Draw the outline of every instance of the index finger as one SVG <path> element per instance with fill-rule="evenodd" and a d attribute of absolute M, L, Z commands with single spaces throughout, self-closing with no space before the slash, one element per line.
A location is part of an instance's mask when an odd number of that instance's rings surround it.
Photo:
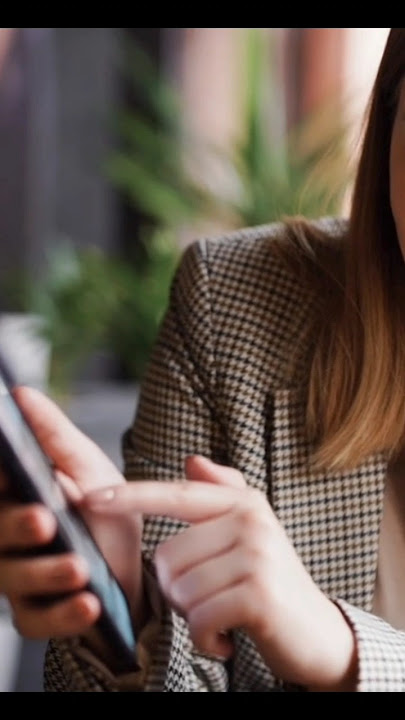
<path fill-rule="evenodd" d="M 242 495 L 246 494 L 246 489 L 241 489 L 197 481 L 184 481 L 163 482 L 151 481 L 135 481 L 89 493 L 82 499 L 81 504 L 92 511 L 107 514 L 120 514 L 131 511 L 149 515 L 161 515 L 192 523 L 200 522 L 226 513 L 241 501 Z"/>

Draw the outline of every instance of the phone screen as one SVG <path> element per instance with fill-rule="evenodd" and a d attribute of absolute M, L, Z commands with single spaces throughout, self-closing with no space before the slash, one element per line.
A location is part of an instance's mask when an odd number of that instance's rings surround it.
<path fill-rule="evenodd" d="M 103 623 L 110 639 L 114 638 L 119 644 L 115 649 L 122 649 L 128 660 L 135 662 L 135 650 L 136 644 L 127 601 L 119 584 L 110 569 L 79 513 L 68 502 L 58 482 L 49 460 L 41 448 L 15 400 L 5 377 L 0 372 L 0 429 L 3 441 L 3 455 L 7 444 L 9 459 L 11 451 L 23 472 L 12 473 L 17 484 L 17 492 L 26 499 L 37 500 L 44 503 L 56 516 L 59 528 L 59 533 L 66 550 L 72 550 L 86 559 L 90 569 L 90 587 L 99 597 L 104 608 Z M 10 461 L 8 468 L 6 463 L 6 471 L 10 474 Z"/>

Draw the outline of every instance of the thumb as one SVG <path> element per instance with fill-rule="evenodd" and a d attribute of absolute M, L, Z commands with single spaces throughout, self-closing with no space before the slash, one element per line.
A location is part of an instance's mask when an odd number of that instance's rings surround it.
<path fill-rule="evenodd" d="M 13 394 L 19 406 L 32 429 L 33 433 L 46 454 L 61 473 L 73 479 L 80 487 L 82 491 L 87 491 L 103 484 L 111 484 L 122 481 L 121 475 L 115 466 L 96 444 L 75 425 L 51 398 L 35 388 L 20 386 L 13 389 Z M 104 477 L 104 481 L 99 480 Z"/>
<path fill-rule="evenodd" d="M 236 469 L 216 463 L 204 456 L 198 455 L 193 455 L 186 458 L 185 463 L 185 471 L 187 480 L 194 480 L 241 489 L 246 486 L 246 482 L 241 472 Z"/>

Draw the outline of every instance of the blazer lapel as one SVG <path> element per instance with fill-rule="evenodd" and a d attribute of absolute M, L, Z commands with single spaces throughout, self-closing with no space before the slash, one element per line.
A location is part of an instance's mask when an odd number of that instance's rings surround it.
<path fill-rule="evenodd" d="M 304 404 L 296 390 L 281 390 L 275 394 L 272 445 L 272 486 L 271 498 L 273 509 L 285 528 L 297 551 L 313 578 L 329 596 L 342 598 L 366 610 L 371 608 L 376 572 L 379 530 L 387 463 L 382 454 L 371 457 L 363 464 L 350 472 L 334 473 L 318 473 L 311 470 L 309 462 L 309 452 L 304 429 Z"/>

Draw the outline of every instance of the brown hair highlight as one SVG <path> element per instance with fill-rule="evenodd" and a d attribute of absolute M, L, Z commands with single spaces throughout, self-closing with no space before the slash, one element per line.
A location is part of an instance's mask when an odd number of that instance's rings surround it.
<path fill-rule="evenodd" d="M 308 390 L 307 416 L 309 432 L 317 447 L 315 459 L 320 465 L 341 470 L 354 466 L 373 453 L 383 451 L 392 454 L 399 451 L 405 440 L 405 264 L 400 250 L 390 203 L 389 157 L 391 137 L 399 89 L 405 73 L 405 28 L 392 28 L 389 34 L 367 110 L 367 122 L 354 187 L 347 236 L 344 242 L 344 258 L 342 272 L 325 276 L 325 282 L 329 283 L 328 318 L 322 325 L 315 345 Z M 303 236 L 302 221 L 292 220 L 290 226 L 298 238 Z M 311 238 L 312 231 L 308 223 L 304 233 Z"/>

